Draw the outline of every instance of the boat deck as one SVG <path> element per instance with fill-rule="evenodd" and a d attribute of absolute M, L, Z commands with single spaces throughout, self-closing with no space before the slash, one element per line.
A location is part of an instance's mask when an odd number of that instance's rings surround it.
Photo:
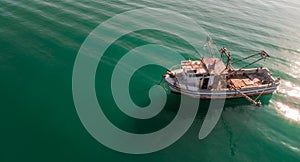
<path fill-rule="evenodd" d="M 271 81 L 272 83 L 272 79 L 270 75 L 268 75 L 268 70 L 266 69 L 261 69 L 261 71 L 260 72 L 254 71 L 253 70 L 246 73 L 235 75 L 227 79 L 227 84 L 233 86 L 233 87 L 246 88 L 251 88 L 258 87 L 269 84 Z"/>

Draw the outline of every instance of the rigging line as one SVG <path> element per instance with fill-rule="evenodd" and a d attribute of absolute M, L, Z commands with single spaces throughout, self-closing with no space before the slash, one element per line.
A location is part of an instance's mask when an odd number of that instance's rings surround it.
<path fill-rule="evenodd" d="M 256 96 L 258 97 L 254 100 L 256 101 L 260 98 L 263 93 L 264 93 L 265 89 L 258 95 L 260 96 Z"/>
<path fill-rule="evenodd" d="M 253 54 L 249 56 L 236 61 L 232 63 L 230 64 L 232 64 L 245 60 L 260 54 L 261 53 L 255 53 L 257 54 Z"/>
<path fill-rule="evenodd" d="M 165 91 L 166 92 L 168 93 L 166 94 L 170 94 L 169 88 L 167 87 L 169 87 L 166 82 L 164 82 L 163 87 Z"/>
<path fill-rule="evenodd" d="M 239 51 L 235 50 L 229 50 L 232 52 L 242 53 L 243 51 L 243 53 L 246 52 L 252 52 L 250 53 L 257 51 L 255 50 L 237 50 Z"/>
<path fill-rule="evenodd" d="M 261 106 L 261 103 L 256 101 L 251 98 L 246 94 L 241 91 L 237 88 L 233 86 L 232 87 L 233 89 L 240 94 L 246 99 L 252 103 L 259 107 Z"/>
<path fill-rule="evenodd" d="M 225 120 L 222 114 L 221 116 L 221 120 L 224 126 L 224 130 L 225 130 L 227 134 L 228 132 L 229 140 L 229 148 L 231 152 L 232 157 L 233 156 L 235 155 L 235 151 L 236 145 L 233 140 L 234 132 L 233 134 L 232 128 L 229 123 L 226 123 L 226 118 Z"/>
<path fill-rule="evenodd" d="M 196 49 L 196 51 L 193 56 L 194 57 L 198 55 L 201 57 L 199 58 L 203 58 L 203 54 L 202 56 Z"/>
<path fill-rule="evenodd" d="M 265 91 L 269 86 L 270 82 L 263 90 L 259 95 L 260 96 L 256 96 L 258 97 L 254 100 L 256 101 L 260 98 Z"/>
<path fill-rule="evenodd" d="M 261 58 L 257 60 L 239 69 L 238 71 L 242 70 L 244 68 L 254 64 L 255 63 L 265 58 Z"/>
<path fill-rule="evenodd" d="M 159 86 L 161 84 L 164 79 L 163 76 L 158 84 Z"/>
<path fill-rule="evenodd" d="M 234 142 L 237 143 L 241 140 L 241 137 L 245 137 L 244 134 L 246 133 L 246 129 L 249 124 L 251 118 L 252 120 L 254 115 L 254 112 L 251 111 L 246 111 L 246 114 L 248 112 L 249 115 L 246 117 L 247 119 L 243 121 L 247 121 L 243 123 L 246 125 L 244 126 L 243 126 L 241 131 L 239 132 L 242 132 L 238 135 L 237 136 L 237 137 Z"/>
<path fill-rule="evenodd" d="M 173 65 L 173 66 L 167 70 L 171 71 L 174 70 L 178 67 L 182 65 L 180 64 L 175 64 L 177 65 Z"/>

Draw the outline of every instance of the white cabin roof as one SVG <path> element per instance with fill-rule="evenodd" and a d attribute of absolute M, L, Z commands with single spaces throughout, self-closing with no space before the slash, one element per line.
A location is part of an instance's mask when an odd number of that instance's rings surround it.
<path fill-rule="evenodd" d="M 181 61 L 181 65 L 184 72 L 188 73 L 203 74 L 218 75 L 223 74 L 226 72 L 225 69 L 226 67 L 221 59 L 217 58 L 204 58 L 201 60 L 197 60 L 193 61 L 191 60 L 187 60 Z"/>

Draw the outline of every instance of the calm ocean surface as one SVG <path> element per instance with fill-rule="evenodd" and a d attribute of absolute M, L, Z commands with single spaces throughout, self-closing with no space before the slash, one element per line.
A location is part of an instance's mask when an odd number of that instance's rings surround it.
<path fill-rule="evenodd" d="M 178 1 L 164 0 L 160 1 L 138 0 L 103 1 L 89 0 L 43 1 L 33 0 L 26 1 L 7 0 L 0 0 L 0 157 L 0 162 L 13 161 L 300 161 L 300 22 L 300 0 L 272 0 L 268 1 L 256 0 L 229 0 L 225 1 L 193 0 Z M 198 140 L 198 133 L 207 111 L 207 100 L 200 104 L 197 116 L 193 124 L 183 137 L 169 147 L 160 151 L 143 155 L 132 155 L 120 153 L 112 150 L 97 142 L 86 130 L 79 119 L 74 105 L 72 93 L 72 73 L 75 60 L 82 43 L 92 30 L 101 23 L 118 14 L 131 10 L 146 7 L 159 8 L 174 11 L 190 17 L 206 30 L 217 44 L 218 49 L 224 46 L 233 53 L 233 58 L 242 58 L 262 49 L 268 50 L 272 57 L 264 62 L 257 63 L 256 66 L 264 65 L 272 71 L 274 76 L 281 76 L 281 85 L 276 94 L 260 98 L 264 105 L 258 109 L 243 99 L 239 99 L 226 101 L 224 110 L 218 123 L 210 135 L 203 140 Z M 164 41 L 180 48 L 183 54 L 189 55 L 183 43 L 170 35 L 166 36 L 156 30 L 142 30 L 124 36 L 112 45 L 106 53 L 108 57 L 103 61 L 102 70 L 98 69 L 95 83 L 98 98 L 103 100 L 102 104 L 104 112 L 115 125 L 130 132 L 147 133 L 158 130 L 171 122 L 177 112 L 180 96 L 172 94 L 168 94 L 168 102 L 162 112 L 155 118 L 143 121 L 139 121 L 122 114 L 114 103 L 110 90 L 109 80 L 113 66 L 120 57 L 131 49 L 148 43 L 154 40 Z M 145 106 L 149 104 L 148 92 L 150 87 L 158 83 L 165 69 L 157 66 L 147 66 L 138 70 L 132 78 L 130 85 L 130 92 L 133 102 L 141 106 Z M 188 31 L 194 26 L 187 26 L 177 23 Z M 122 27 L 111 27 L 115 30 L 122 30 Z M 161 20 L 167 22 L 173 20 Z"/>

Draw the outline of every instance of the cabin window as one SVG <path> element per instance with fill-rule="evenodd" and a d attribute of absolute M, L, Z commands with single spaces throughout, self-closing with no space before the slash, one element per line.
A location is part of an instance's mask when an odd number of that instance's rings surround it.
<path fill-rule="evenodd" d="M 207 89 L 208 88 L 209 78 L 204 78 L 202 86 L 202 89 Z"/>
<path fill-rule="evenodd" d="M 187 76 L 191 77 L 195 77 L 195 74 L 190 74 Z"/>
<path fill-rule="evenodd" d="M 196 73 L 198 71 L 196 70 L 187 70 L 187 73 Z"/>

